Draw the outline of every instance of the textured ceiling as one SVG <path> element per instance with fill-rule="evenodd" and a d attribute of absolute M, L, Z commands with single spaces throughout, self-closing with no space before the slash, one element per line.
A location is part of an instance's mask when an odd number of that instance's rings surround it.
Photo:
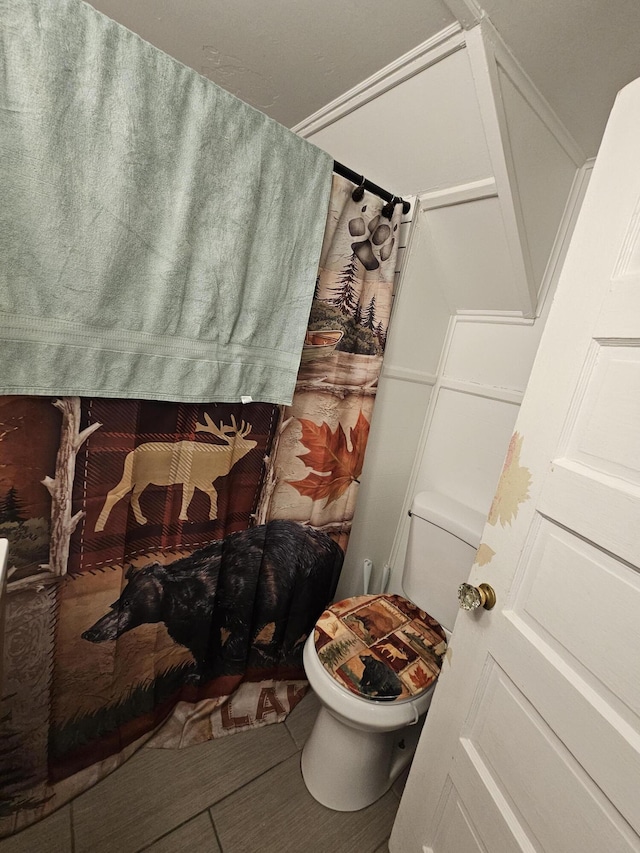
<path fill-rule="evenodd" d="M 285 125 L 291 127 L 455 20 L 440 0 L 299 0 L 133 0 L 90 0 L 93 6 L 137 33 L 150 42 Z"/>
<path fill-rule="evenodd" d="M 465 26 L 473 23 L 474 0 L 223 0 L 91 0 L 93 6 L 285 125 L 292 126 L 456 20 L 450 9 L 456 10 Z M 617 90 L 640 74 L 640 0 L 480 0 L 502 38 L 587 155 L 595 155 Z"/>

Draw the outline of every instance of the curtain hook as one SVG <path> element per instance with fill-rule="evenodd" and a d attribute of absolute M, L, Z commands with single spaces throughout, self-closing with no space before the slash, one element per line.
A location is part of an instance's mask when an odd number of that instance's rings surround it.
<path fill-rule="evenodd" d="M 395 206 L 401 200 L 394 196 L 383 206 L 381 211 L 381 215 L 390 220 L 392 218 Z"/>
<path fill-rule="evenodd" d="M 360 184 L 353 190 L 352 195 L 352 200 L 356 202 L 360 202 L 364 196 L 365 186 L 365 178 L 362 174 L 360 177 Z"/>

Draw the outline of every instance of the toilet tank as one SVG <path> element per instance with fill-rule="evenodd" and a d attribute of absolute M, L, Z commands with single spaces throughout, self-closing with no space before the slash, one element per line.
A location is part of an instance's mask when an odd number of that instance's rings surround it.
<path fill-rule="evenodd" d="M 412 504 L 410 530 L 402 582 L 403 591 L 407 597 L 437 620 L 442 626 L 451 632 L 458 611 L 457 590 L 459 585 L 467 580 L 480 540 L 486 517 L 479 512 L 445 495 L 431 491 L 417 493 Z"/>

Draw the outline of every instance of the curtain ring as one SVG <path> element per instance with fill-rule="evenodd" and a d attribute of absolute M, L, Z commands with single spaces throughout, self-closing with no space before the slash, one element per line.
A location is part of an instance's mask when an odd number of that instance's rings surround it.
<path fill-rule="evenodd" d="M 381 211 L 381 215 L 390 220 L 392 218 L 395 206 L 395 205 L 401 201 L 394 195 L 391 200 L 386 203 L 383 207 Z"/>
<path fill-rule="evenodd" d="M 352 195 L 352 200 L 356 202 L 360 202 L 363 198 L 365 189 L 365 177 L 361 175 L 360 180 L 360 184 L 353 190 Z"/>

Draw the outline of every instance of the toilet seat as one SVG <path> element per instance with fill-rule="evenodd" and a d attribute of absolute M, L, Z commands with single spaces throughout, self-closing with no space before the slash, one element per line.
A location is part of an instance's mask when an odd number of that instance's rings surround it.
<path fill-rule="evenodd" d="M 442 657 L 446 649 L 445 631 L 438 622 L 411 602 L 401 596 L 384 594 L 380 595 L 364 595 L 346 599 L 327 608 L 317 621 L 314 634 L 314 644 L 317 657 L 326 672 L 342 690 L 361 699 L 385 704 L 411 702 L 429 690 L 439 675 Z"/>

